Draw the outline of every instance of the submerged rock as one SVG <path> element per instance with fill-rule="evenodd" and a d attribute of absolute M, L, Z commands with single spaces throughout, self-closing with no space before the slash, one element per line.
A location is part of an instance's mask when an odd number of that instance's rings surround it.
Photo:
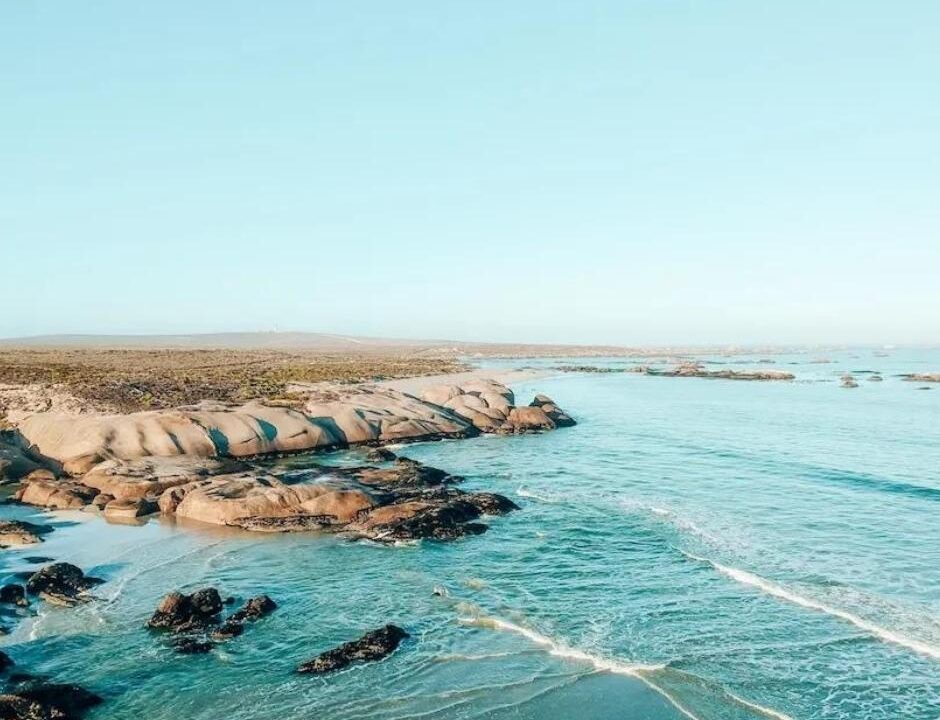
<path fill-rule="evenodd" d="M 358 640 L 346 643 L 298 666 L 297 672 L 305 674 L 323 674 L 339 670 L 358 662 L 368 662 L 380 660 L 391 654 L 409 634 L 398 626 L 389 624 L 382 628 L 369 632 Z"/>
<path fill-rule="evenodd" d="M 277 604 L 267 595 L 261 595 L 250 599 L 238 610 L 229 617 L 227 622 L 232 622 L 241 623 L 247 621 L 254 621 L 266 616 L 277 609 Z"/>
<path fill-rule="evenodd" d="M 177 653 L 184 654 L 202 654 L 209 653 L 215 645 L 209 641 L 187 636 L 182 636 L 172 640 L 172 647 Z"/>
<path fill-rule="evenodd" d="M 36 595 L 50 603 L 70 606 L 88 599 L 88 590 L 105 581 L 98 578 L 85 576 L 82 570 L 76 566 L 68 563 L 56 563 L 45 567 L 32 574 L 27 581 L 26 589 L 29 594 Z"/>
<path fill-rule="evenodd" d="M 559 408 L 555 402 L 549 397 L 543 394 L 537 394 L 529 406 L 540 408 L 552 421 L 556 427 L 570 427 L 575 425 L 576 421 Z"/>
<path fill-rule="evenodd" d="M 844 375 L 841 380 L 841 387 L 846 388 L 858 388 L 858 383 L 852 375 Z"/>

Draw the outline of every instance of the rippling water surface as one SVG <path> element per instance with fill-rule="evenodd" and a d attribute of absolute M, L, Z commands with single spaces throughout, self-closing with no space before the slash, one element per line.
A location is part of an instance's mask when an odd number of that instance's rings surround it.
<path fill-rule="evenodd" d="M 940 352 L 898 351 L 882 358 L 867 350 L 833 354 L 834 363 L 812 364 L 808 356 L 776 357 L 776 366 L 797 373 L 797 382 L 773 383 L 650 377 L 627 374 L 546 377 L 515 388 L 521 402 L 537 391 L 547 392 L 580 421 L 577 427 L 541 435 L 408 445 L 401 453 L 466 477 L 466 486 L 505 493 L 523 507 L 519 513 L 492 520 L 489 534 L 459 542 L 386 547 L 307 535 L 259 536 L 152 521 L 142 527 L 111 525 L 82 513 L 47 515 L 59 527 L 43 545 L 1 556 L 8 575 L 31 566 L 24 558 L 39 554 L 73 562 L 109 581 L 98 589 L 103 600 L 75 609 L 43 608 L 17 625 L 3 647 L 25 668 L 80 683 L 107 698 L 92 718 L 474 718 L 550 718 L 924 720 L 940 717 L 940 387 L 929 393 L 893 374 L 940 370 Z M 175 656 L 142 626 L 165 591 L 210 585 L 241 598 L 267 591 L 281 608 L 210 656 Z M 386 622 L 399 623 L 413 635 L 392 658 L 323 678 L 299 677 L 290 672 L 297 663 Z M 837 379 L 844 371 L 880 370 L 885 381 L 842 390 Z M 361 452 L 293 458 L 281 463 L 361 462 Z M 4 516 L 30 517 L 29 508 L 5 507 Z M 756 367 L 714 357 L 730 367 Z"/>

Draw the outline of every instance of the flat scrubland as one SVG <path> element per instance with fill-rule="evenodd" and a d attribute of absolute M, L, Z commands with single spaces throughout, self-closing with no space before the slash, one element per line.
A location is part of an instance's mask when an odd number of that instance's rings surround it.
<path fill-rule="evenodd" d="M 287 383 L 341 382 L 350 383 L 458 372 L 467 367 L 452 356 L 424 355 L 422 349 L 413 347 L 370 349 L 359 351 L 298 351 L 224 348 L 194 349 L 56 347 L 2 347 L 0 351 L 0 386 L 54 386 L 64 390 L 90 407 L 123 412 L 174 407 L 209 400 L 240 402 L 257 398 L 290 401 Z"/>

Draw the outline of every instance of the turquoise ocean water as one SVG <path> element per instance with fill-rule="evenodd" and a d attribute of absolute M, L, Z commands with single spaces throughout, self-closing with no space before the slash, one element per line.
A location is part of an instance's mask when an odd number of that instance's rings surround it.
<path fill-rule="evenodd" d="M 833 363 L 813 363 L 811 355 L 775 356 L 773 367 L 794 371 L 796 382 L 772 383 L 648 377 L 631 374 L 559 374 L 515 386 L 520 402 L 544 391 L 578 419 L 579 426 L 538 436 L 502 437 L 409 445 L 401 453 L 466 477 L 466 487 L 505 493 L 523 509 L 493 520 L 488 534 L 453 543 L 419 543 L 390 547 L 308 535 L 260 536 L 153 520 L 140 527 L 108 524 L 83 512 L 37 516 L 58 526 L 42 546 L 0 554 L 5 576 L 34 566 L 24 558 L 41 554 L 70 561 L 105 579 L 99 601 L 71 610 L 34 605 L 1 645 L 25 669 L 80 683 L 107 699 L 91 718 L 201 719 L 540 718 L 879 720 L 933 720 L 940 717 L 940 386 L 929 392 L 895 374 L 940 370 L 940 352 L 897 349 L 886 356 L 855 350 L 828 354 Z M 242 599 L 266 591 L 281 607 L 210 656 L 178 656 L 142 627 L 158 600 L 169 590 L 207 585 Z M 321 678 L 294 676 L 295 664 L 389 621 L 405 627 L 412 635 L 390 659 Z M 363 462 L 361 451 L 279 460 L 300 471 L 309 464 Z M 861 372 L 857 390 L 838 387 L 845 370 L 883 372 L 884 382 L 869 382 Z M 710 358 L 719 367 L 755 368 L 756 358 Z M 3 517 L 37 518 L 32 508 L 4 506 Z"/>

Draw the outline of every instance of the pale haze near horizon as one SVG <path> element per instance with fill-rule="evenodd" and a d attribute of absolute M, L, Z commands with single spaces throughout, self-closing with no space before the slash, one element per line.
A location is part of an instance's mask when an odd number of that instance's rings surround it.
<path fill-rule="evenodd" d="M 272 330 L 468 340 L 637 344 L 696 343 L 940 343 L 940 169 L 940 53 L 936 41 L 940 5 L 928 2 L 685 2 L 459 3 L 165 2 L 144 4 L 112 2 L 6 2 L 0 9 L 0 259 L 0 338 L 55 333 L 183 333 Z"/>

